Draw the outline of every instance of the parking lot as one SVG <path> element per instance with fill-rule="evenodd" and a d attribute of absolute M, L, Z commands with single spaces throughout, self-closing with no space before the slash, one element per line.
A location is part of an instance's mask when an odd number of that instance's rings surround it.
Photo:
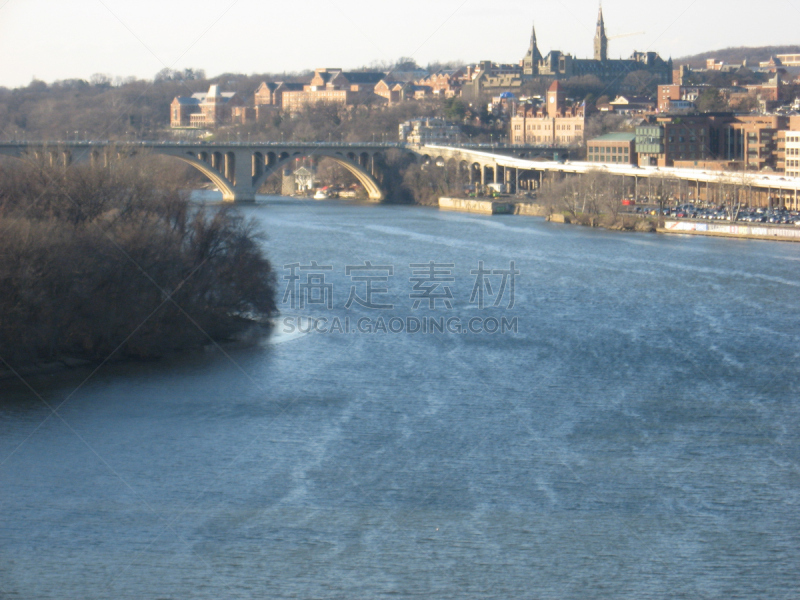
<path fill-rule="evenodd" d="M 717 206 L 703 207 L 689 203 L 677 206 L 661 208 L 661 215 L 676 219 L 687 219 L 713 221 L 728 221 L 782 225 L 793 225 L 800 226 L 800 211 L 777 208 L 772 209 L 744 207 L 739 209 L 738 213 L 732 214 L 733 210 L 725 206 Z M 636 207 L 631 206 L 629 212 L 634 214 L 655 216 L 659 214 L 659 207 L 652 205 L 641 205 Z"/>

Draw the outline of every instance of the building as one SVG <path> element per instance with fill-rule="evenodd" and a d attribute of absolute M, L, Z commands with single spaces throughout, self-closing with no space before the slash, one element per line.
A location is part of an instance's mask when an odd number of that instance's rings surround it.
<path fill-rule="evenodd" d="M 715 156 L 714 152 L 716 139 L 712 137 L 711 120 L 707 115 L 667 115 L 649 119 L 635 128 L 635 146 L 639 166 L 655 166 L 662 167 L 673 166 L 674 161 L 704 161 Z"/>
<path fill-rule="evenodd" d="M 290 112 L 296 112 L 309 105 L 324 104 L 330 104 L 342 106 L 350 106 L 367 102 L 375 96 L 375 88 L 386 76 L 381 72 L 346 72 L 339 69 L 321 68 L 315 70 L 315 74 L 309 83 L 303 86 L 302 90 L 284 89 L 281 94 L 281 109 Z"/>
<path fill-rule="evenodd" d="M 665 85 L 659 85 L 657 95 L 657 110 L 661 113 L 671 113 L 684 110 L 690 110 L 695 108 L 695 103 L 702 93 L 709 86 L 701 85 L 684 85 L 680 83 L 673 83 Z"/>
<path fill-rule="evenodd" d="M 633 133 L 610 133 L 588 141 L 587 144 L 587 161 L 595 163 L 620 164 L 637 164 L 637 158 L 635 150 L 635 143 L 636 135 Z"/>
<path fill-rule="evenodd" d="M 254 102 L 255 106 L 271 106 L 280 107 L 281 99 L 281 93 L 277 90 L 282 84 L 279 82 L 262 82 L 258 89 L 255 91 Z"/>
<path fill-rule="evenodd" d="M 406 143 L 419 145 L 432 144 L 440 144 L 455 143 L 459 141 L 461 135 L 461 131 L 459 126 L 448 122 L 440 118 L 429 117 L 416 119 L 400 124 L 399 129 L 399 141 Z"/>
<path fill-rule="evenodd" d="M 778 132 L 788 128 L 789 120 L 787 116 L 773 115 L 740 115 L 723 125 L 719 158 L 726 160 L 741 162 L 745 169 L 761 171 L 766 169 L 773 170 L 778 170 Z"/>
<path fill-rule="evenodd" d="M 582 103 L 568 103 L 565 94 L 564 89 L 558 81 L 554 81 L 547 92 L 545 104 L 531 103 L 520 105 L 516 113 L 510 120 L 510 139 L 512 144 L 575 145 L 583 142 L 588 108 Z"/>
<path fill-rule="evenodd" d="M 785 130 L 779 131 L 777 135 L 778 145 L 778 155 L 777 170 L 784 172 L 787 176 L 800 177 L 800 116 L 791 116 L 789 119 L 789 129 Z"/>
<path fill-rule="evenodd" d="M 410 99 L 414 98 L 414 95 L 416 87 L 413 83 L 396 81 L 386 79 L 382 79 L 374 88 L 374 93 L 385 100 L 388 105 L 390 105 Z"/>
<path fill-rule="evenodd" d="M 776 58 L 780 61 L 781 65 L 788 67 L 800 67 L 800 54 L 778 54 Z"/>
<path fill-rule="evenodd" d="M 629 115 L 643 113 L 649 113 L 655 111 L 656 103 L 652 98 L 645 96 L 637 96 L 629 95 L 627 96 L 619 96 L 608 104 L 609 109 L 615 113 Z"/>
<path fill-rule="evenodd" d="M 542 76 L 562 79 L 592 75 L 598 77 L 602 82 L 610 84 L 621 84 L 629 73 L 637 71 L 646 71 L 657 76 L 662 83 L 667 84 L 672 80 L 672 60 L 664 61 L 654 52 L 634 52 L 629 59 L 608 59 L 608 38 L 606 34 L 602 6 L 598 14 L 595 36 L 593 42 L 595 56 L 591 59 L 578 59 L 555 49 L 546 55 L 541 54 L 537 45 L 536 34 L 534 26 L 528 51 L 520 62 L 521 74 L 524 80 Z"/>
<path fill-rule="evenodd" d="M 718 61 L 713 58 L 709 58 L 711 59 L 706 59 L 706 71 L 735 72 L 742 68 L 747 68 L 747 61 L 745 61 L 741 64 L 733 65 L 724 63 L 723 61 Z"/>
<path fill-rule="evenodd" d="M 245 125 L 254 121 L 256 117 L 256 110 L 252 107 L 241 106 L 231 107 L 231 123 L 234 124 Z"/>
<path fill-rule="evenodd" d="M 482 93 L 500 89 L 505 90 L 519 89 L 522 85 L 522 69 L 519 65 L 494 63 L 490 61 L 482 61 L 476 65 L 467 67 L 464 72 L 461 90 L 461 95 L 477 100 Z"/>
<path fill-rule="evenodd" d="M 466 75 L 466 69 L 458 69 L 456 70 L 442 70 L 422 78 L 415 81 L 415 85 L 421 88 L 429 88 L 431 95 L 438 97 L 452 98 L 460 94 Z"/>
<path fill-rule="evenodd" d="M 499 96 L 493 97 L 487 108 L 488 113 L 496 117 L 500 117 L 504 120 L 511 117 L 516 114 L 519 105 L 519 101 L 513 93 L 509 92 L 502 92 Z"/>
<path fill-rule="evenodd" d="M 758 171 L 779 169 L 780 132 L 788 128 L 790 117 L 779 115 L 735 115 L 731 113 L 712 113 L 697 115 L 664 115 L 651 118 L 645 121 L 636 128 L 636 149 L 640 166 L 670 167 L 679 163 L 683 166 L 699 165 L 711 161 L 720 161 L 730 165 L 736 165 L 741 169 Z"/>
<path fill-rule="evenodd" d="M 173 101 L 170 108 L 171 116 L 170 122 L 172 128 L 211 128 L 231 122 L 232 108 L 244 106 L 244 101 L 240 94 L 233 92 L 221 92 L 218 85 L 211 85 L 207 93 L 196 93 L 189 97 L 176 97 Z"/>

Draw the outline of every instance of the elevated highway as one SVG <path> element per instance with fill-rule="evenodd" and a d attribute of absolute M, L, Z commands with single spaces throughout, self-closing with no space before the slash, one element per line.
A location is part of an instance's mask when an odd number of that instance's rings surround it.
<path fill-rule="evenodd" d="M 575 161 L 534 160 L 473 149 L 436 145 L 427 145 L 419 148 L 424 160 L 440 165 L 454 160 L 461 169 L 468 169 L 472 183 L 507 183 L 511 189 L 523 189 L 527 184 L 531 190 L 542 186 L 545 175 L 581 175 L 593 172 L 604 172 L 614 175 L 631 178 L 638 197 L 640 183 L 654 180 L 682 182 L 695 189 L 695 198 L 700 197 L 701 188 L 719 184 L 748 188 L 767 197 L 778 199 L 788 208 L 799 209 L 798 194 L 800 190 L 800 178 L 785 176 L 781 174 L 745 171 L 719 171 L 695 169 L 644 167 L 622 164 L 610 164 Z"/>

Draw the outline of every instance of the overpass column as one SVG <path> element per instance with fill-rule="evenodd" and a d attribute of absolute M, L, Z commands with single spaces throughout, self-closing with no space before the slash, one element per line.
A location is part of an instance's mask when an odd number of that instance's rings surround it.
<path fill-rule="evenodd" d="M 224 156 L 224 176 L 235 185 L 236 165 L 237 161 L 235 152 L 226 152 Z"/>
<path fill-rule="evenodd" d="M 253 186 L 254 178 L 252 172 L 252 157 L 248 156 L 249 150 L 238 150 L 233 153 L 233 166 L 226 159 L 226 173 L 227 177 L 233 184 L 234 195 L 230 200 L 237 202 L 254 202 L 256 191 Z M 231 165 L 232 167 L 230 175 L 227 174 Z"/>

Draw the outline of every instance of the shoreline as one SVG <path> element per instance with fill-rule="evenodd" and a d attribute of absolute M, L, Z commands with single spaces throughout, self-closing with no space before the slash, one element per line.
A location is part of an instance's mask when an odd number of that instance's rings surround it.
<path fill-rule="evenodd" d="M 5 365 L 0 366 L 0 386 L 15 381 L 25 382 L 27 377 L 38 377 L 61 374 L 70 371 L 78 371 L 82 369 L 96 369 L 109 364 L 121 364 L 150 363 L 172 358 L 206 352 L 218 345 L 225 349 L 243 348 L 254 346 L 271 336 L 276 327 L 271 319 L 266 323 L 255 320 L 235 337 L 230 339 L 207 343 L 203 345 L 165 353 L 163 355 L 144 358 L 131 356 L 110 357 L 104 360 L 94 360 L 71 356 L 66 356 L 56 359 L 30 363 L 24 366 L 9 368 Z"/>
<path fill-rule="evenodd" d="M 692 235 L 736 239 L 785 242 L 800 242 L 800 227 L 773 225 L 763 225 L 757 226 L 734 223 L 711 223 L 700 221 L 665 219 L 663 226 L 658 226 L 656 218 L 626 213 L 619 215 L 612 221 L 610 216 L 598 215 L 586 215 L 572 216 L 557 212 L 548 214 L 548 207 L 533 202 L 516 202 L 512 199 L 505 200 L 487 199 L 472 199 L 441 197 L 438 204 L 439 210 L 488 215 L 504 215 L 544 217 L 548 222 L 605 229 L 615 231 L 680 235 Z"/>
<path fill-rule="evenodd" d="M 714 237 L 721 238 L 765 241 L 799 243 L 800 237 L 787 237 L 763 235 L 756 235 L 707 231 L 679 230 L 672 230 L 664 228 L 657 228 L 656 232 L 660 234 Z"/>

